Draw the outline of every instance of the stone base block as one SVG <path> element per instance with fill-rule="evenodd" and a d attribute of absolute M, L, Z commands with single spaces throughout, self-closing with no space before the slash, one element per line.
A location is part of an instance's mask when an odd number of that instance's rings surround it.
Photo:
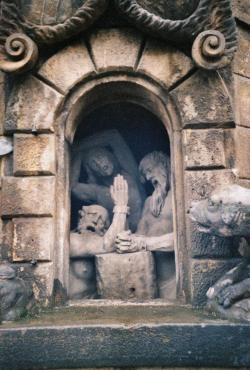
<path fill-rule="evenodd" d="M 148 252 L 139 252 L 137 253 L 120 255 L 115 253 L 96 256 L 97 287 L 100 297 L 104 299 L 120 299 L 124 300 L 131 299 L 147 300 L 155 298 L 157 293 L 156 284 L 156 280 L 154 259 L 152 253 Z"/>

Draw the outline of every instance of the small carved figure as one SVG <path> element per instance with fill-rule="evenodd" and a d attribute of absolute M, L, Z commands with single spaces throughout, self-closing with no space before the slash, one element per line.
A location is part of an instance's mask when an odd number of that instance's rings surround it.
<path fill-rule="evenodd" d="M 12 321 L 17 320 L 27 313 L 28 308 L 31 301 L 32 291 L 25 283 L 22 279 L 18 278 L 14 269 L 7 263 L 1 263 L 0 266 L 0 318 L 4 321 Z"/>
<path fill-rule="evenodd" d="M 95 292 L 93 288 L 93 282 L 95 282 L 94 263 L 90 260 L 86 260 L 86 257 L 91 257 L 98 255 L 115 251 L 114 245 L 117 234 L 125 229 L 126 225 L 126 220 L 128 212 L 128 186 L 126 181 L 120 174 L 115 178 L 110 190 L 114 205 L 114 217 L 110 226 L 108 211 L 103 207 L 98 205 L 85 206 L 79 211 L 80 217 L 76 232 L 71 232 L 70 237 L 71 276 L 71 283 L 69 296 L 72 298 L 90 298 L 95 296 Z"/>
<path fill-rule="evenodd" d="M 190 215 L 193 220 L 197 222 L 200 231 L 224 237 L 242 237 L 246 239 L 245 245 L 250 241 L 250 190 L 237 185 L 231 185 L 219 190 L 215 190 L 208 199 L 193 204 L 190 210 Z M 209 299 L 208 306 L 212 309 L 218 312 L 227 318 L 238 319 L 250 321 L 250 265 L 249 263 L 250 249 L 248 244 L 244 251 L 244 258 L 242 262 L 223 276 L 215 285 L 208 290 L 207 295 Z"/>
<path fill-rule="evenodd" d="M 142 160 L 139 166 L 142 181 L 150 181 L 154 188 L 153 194 L 146 199 L 143 210 L 141 219 L 138 226 L 136 234 L 132 234 L 130 230 L 119 234 L 116 240 L 116 247 L 118 253 L 136 252 L 141 250 L 145 250 L 157 252 L 174 252 L 173 222 L 172 205 L 171 178 L 170 158 L 162 152 L 155 151 L 145 156 Z M 175 263 L 173 253 L 156 254 L 156 260 L 158 273 L 163 275 L 158 277 L 158 281 L 160 288 L 160 295 L 172 299 L 175 295 Z"/>
<path fill-rule="evenodd" d="M 82 140 L 79 145 L 75 150 L 76 156 L 73 161 L 72 182 L 72 193 L 80 200 L 88 204 L 98 204 L 106 208 L 111 216 L 113 207 L 113 201 L 110 194 L 110 187 L 113 183 L 114 178 L 117 174 L 121 174 L 128 183 L 129 191 L 129 201 L 130 213 L 128 217 L 129 226 L 133 232 L 136 228 L 141 215 L 142 204 L 144 199 L 144 192 L 140 183 L 138 169 L 134 158 L 130 150 L 118 131 L 114 130 L 110 130 L 95 135 Z M 87 173 L 87 179 L 84 183 L 80 182 L 80 177 L 82 166 Z"/>

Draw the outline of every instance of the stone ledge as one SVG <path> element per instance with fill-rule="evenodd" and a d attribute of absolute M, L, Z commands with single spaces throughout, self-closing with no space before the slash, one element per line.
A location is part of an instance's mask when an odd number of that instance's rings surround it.
<path fill-rule="evenodd" d="M 56 310 L 48 321 L 42 315 L 37 322 L 33 320 L 29 323 L 4 324 L 0 329 L 2 344 L 0 348 L 0 368 L 7 370 L 20 369 L 56 369 L 98 367 L 162 367 L 231 367 L 236 368 L 250 365 L 249 347 L 247 339 L 250 335 L 250 325 L 244 324 L 231 324 L 226 321 L 202 318 L 189 309 L 177 307 L 162 307 L 161 310 L 165 310 L 166 321 L 163 316 L 161 321 L 156 323 L 147 320 L 144 315 L 146 311 L 140 305 L 134 308 L 134 312 L 143 312 L 139 321 L 131 323 L 127 315 L 128 322 L 124 324 L 122 314 L 118 307 L 113 307 L 113 316 L 118 311 L 122 317 L 116 322 L 107 319 L 107 310 L 104 306 L 95 304 L 95 308 L 88 310 L 82 308 L 79 313 L 72 312 L 67 314 L 64 309 Z M 157 308 L 149 305 L 147 313 L 159 313 Z M 190 312 L 193 322 L 187 320 L 185 312 Z M 171 312 L 177 312 L 176 318 L 171 323 Z M 127 312 L 133 317 L 131 309 Z M 85 323 L 89 318 L 92 323 Z M 125 313 L 128 308 L 124 307 Z M 196 319 L 192 316 L 197 315 Z"/>

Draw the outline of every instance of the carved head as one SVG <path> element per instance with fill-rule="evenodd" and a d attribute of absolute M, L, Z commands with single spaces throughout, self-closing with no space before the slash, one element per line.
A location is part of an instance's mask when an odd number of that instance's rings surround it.
<path fill-rule="evenodd" d="M 15 279 L 16 277 L 16 272 L 10 265 L 10 264 L 4 262 L 0 264 L 0 280 L 8 280 Z"/>
<path fill-rule="evenodd" d="M 97 205 L 92 205 L 90 206 L 83 206 L 79 213 L 80 218 L 79 219 L 77 230 L 80 233 L 87 231 L 93 232 L 101 236 L 103 236 L 106 232 L 110 224 L 109 216 L 107 211 L 104 207 Z"/>
<path fill-rule="evenodd" d="M 141 177 L 142 182 L 148 181 L 152 184 L 155 189 L 151 199 L 151 213 L 157 217 L 159 216 L 164 205 L 167 194 L 170 189 L 171 183 L 171 168 L 170 159 L 167 155 L 159 151 L 155 151 L 145 156 L 140 163 L 139 170 Z"/>
<path fill-rule="evenodd" d="M 223 237 L 242 236 L 250 235 L 250 222 L 247 216 L 250 208 L 250 190 L 236 185 L 230 185 L 216 190 L 206 199 L 193 203 L 190 209 L 190 218 L 198 223 L 199 231 Z"/>
<path fill-rule="evenodd" d="M 90 149 L 87 153 L 85 157 L 85 162 L 87 170 L 93 173 L 95 176 L 100 177 L 109 177 L 113 175 L 115 171 L 117 164 L 117 162 L 113 154 L 107 149 L 103 147 L 95 147 L 97 148 Z"/>

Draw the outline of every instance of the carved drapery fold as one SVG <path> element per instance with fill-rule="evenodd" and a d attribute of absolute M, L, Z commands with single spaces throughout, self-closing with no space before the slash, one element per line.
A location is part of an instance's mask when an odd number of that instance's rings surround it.
<path fill-rule="evenodd" d="M 216 69 L 223 68 L 231 62 L 237 46 L 236 28 L 232 13 L 230 0 L 201 0 L 192 14 L 185 19 L 179 20 L 164 19 L 164 15 L 154 14 L 147 2 L 147 10 L 135 0 L 113 0 L 119 12 L 134 26 L 145 32 L 161 39 L 192 48 L 192 56 L 198 66 L 205 69 Z M 26 19 L 21 13 L 21 7 L 18 0 L 0 0 L 0 69 L 6 72 L 19 73 L 29 70 L 34 66 L 38 58 L 38 45 L 52 45 L 70 38 L 89 28 L 103 13 L 106 9 L 110 0 L 86 0 L 82 6 L 70 17 L 63 22 L 53 25 L 38 25 Z M 165 0 L 166 8 L 169 0 Z"/>
<path fill-rule="evenodd" d="M 2 0 L 1 4 L 0 23 L 0 69 L 6 72 L 20 73 L 31 69 L 35 64 L 38 58 L 38 49 L 35 43 L 39 45 L 46 44 L 53 44 L 70 38 L 89 28 L 101 15 L 105 11 L 108 4 L 109 0 L 88 0 L 69 18 L 62 23 L 54 25 L 38 25 L 31 22 L 24 18 L 21 14 L 18 0 Z"/>
<path fill-rule="evenodd" d="M 165 19 L 144 9 L 136 0 L 115 0 L 116 5 L 119 10 L 130 22 L 140 29 L 164 40 L 176 42 L 182 44 L 193 43 L 192 56 L 198 66 L 207 69 L 215 69 L 222 68 L 231 62 L 237 47 L 236 27 L 234 19 L 232 15 L 230 0 L 200 0 L 199 4 L 195 11 L 188 18 L 181 20 L 173 20 Z"/>

